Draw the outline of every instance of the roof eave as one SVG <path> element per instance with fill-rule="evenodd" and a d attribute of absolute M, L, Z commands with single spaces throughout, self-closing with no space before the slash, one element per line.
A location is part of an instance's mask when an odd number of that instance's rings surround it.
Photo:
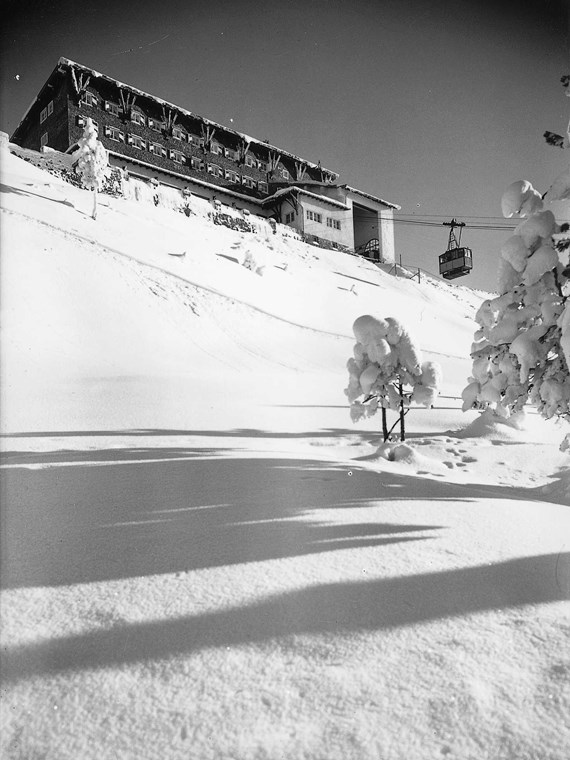
<path fill-rule="evenodd" d="M 401 206 L 397 204 L 392 203 L 377 197 L 353 187 L 346 184 L 338 186 L 346 189 L 347 191 L 352 192 L 361 196 L 367 198 L 383 205 L 387 207 L 396 210 L 400 210 Z"/>
<path fill-rule="evenodd" d="M 146 97 L 166 106 L 177 110 L 187 116 L 198 119 L 208 125 L 215 127 L 246 141 L 253 141 L 257 145 L 286 156 L 291 159 L 301 161 L 306 165 L 314 169 L 318 169 L 323 171 L 338 178 L 340 173 L 335 172 L 282 149 L 271 144 L 232 129 L 197 114 L 189 111 L 179 106 L 152 95 L 88 67 L 84 66 L 62 56 L 59 60 L 58 65 L 76 66 L 89 72 L 94 76 L 123 87 L 140 96 Z"/>
<path fill-rule="evenodd" d="M 285 198 L 290 194 L 304 195 L 304 196 L 318 200 L 323 203 L 344 210 L 349 210 L 349 207 L 342 203 L 328 197 L 315 194 L 294 186 L 284 191 L 280 191 L 262 200 L 262 205 L 268 204 L 277 200 Z"/>

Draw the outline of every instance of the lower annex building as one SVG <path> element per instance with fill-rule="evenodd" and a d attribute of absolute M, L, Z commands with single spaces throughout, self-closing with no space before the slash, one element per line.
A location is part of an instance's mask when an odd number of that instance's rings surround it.
<path fill-rule="evenodd" d="M 100 140 L 108 151 L 110 164 L 140 178 L 187 190 L 200 197 L 214 199 L 290 226 L 314 242 L 325 241 L 332 246 L 351 251 L 358 250 L 371 258 L 389 263 L 394 261 L 393 211 L 399 206 L 339 182 L 337 173 L 270 144 L 221 125 L 65 58 L 61 58 L 11 137 L 11 142 L 32 150 L 52 149 L 70 153 L 82 135 L 86 117 L 91 117 L 97 126 Z"/>

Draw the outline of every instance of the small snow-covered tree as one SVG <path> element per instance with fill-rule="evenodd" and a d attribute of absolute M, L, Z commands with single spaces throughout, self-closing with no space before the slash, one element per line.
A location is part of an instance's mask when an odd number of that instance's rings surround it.
<path fill-rule="evenodd" d="M 436 362 L 422 362 L 421 354 L 408 332 L 398 320 L 390 317 L 383 319 L 364 314 L 353 323 L 353 332 L 357 342 L 354 347 L 354 356 L 348 360 L 349 384 L 345 392 L 351 405 L 350 411 L 353 422 L 372 416 L 381 409 L 384 442 L 388 439 L 399 420 L 401 440 L 405 440 L 404 417 L 412 403 L 428 407 L 433 405 L 441 382 L 441 369 Z M 387 423 L 387 409 L 398 411 L 398 419 L 389 431 Z"/>
<path fill-rule="evenodd" d="M 557 224 L 556 215 L 568 215 L 570 194 L 570 172 L 567 168 L 542 197 L 528 181 L 515 182 L 508 187 L 502 198 L 502 210 L 505 217 L 519 216 L 523 219 L 502 247 L 498 278 L 499 297 L 483 302 L 476 315 L 478 325 L 471 353 L 473 361 L 472 375 L 463 393 L 463 409 L 489 409 L 502 418 L 509 418 L 521 411 L 527 402 L 533 403 L 544 418 L 561 417 L 570 421 L 570 315 L 568 303 L 570 269 L 568 265 L 568 224 Z M 566 76 L 562 81 L 566 88 L 568 83 Z"/>
<path fill-rule="evenodd" d="M 93 207 L 92 218 L 96 220 L 97 210 L 97 191 L 101 189 L 104 181 L 108 164 L 108 154 L 98 137 L 97 128 L 91 119 L 87 117 L 82 138 L 80 139 L 78 149 L 74 155 L 76 171 L 80 176 L 84 187 L 93 190 Z"/>

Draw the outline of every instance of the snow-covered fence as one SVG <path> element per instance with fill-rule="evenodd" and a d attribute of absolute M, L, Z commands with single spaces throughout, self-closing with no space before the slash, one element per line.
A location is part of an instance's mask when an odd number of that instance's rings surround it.
<path fill-rule="evenodd" d="M 128 200 L 146 203 L 154 205 L 154 189 L 149 182 L 130 175 L 126 174 L 123 184 L 123 197 Z"/>

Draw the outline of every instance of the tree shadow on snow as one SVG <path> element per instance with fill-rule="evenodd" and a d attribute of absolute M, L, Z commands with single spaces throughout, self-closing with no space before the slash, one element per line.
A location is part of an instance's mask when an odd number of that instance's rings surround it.
<path fill-rule="evenodd" d="M 75 207 L 69 200 L 55 198 L 28 190 L 24 190 L 0 183 L 0 192 L 16 194 L 17 195 L 38 197 L 44 200 L 55 202 L 73 208 Z M 48 190 L 53 188 L 47 187 Z"/>
<path fill-rule="evenodd" d="M 323 428 L 313 431 L 292 432 L 282 431 L 268 431 L 252 428 L 238 428 L 230 430 L 193 430 L 164 428 L 166 429 L 138 429 L 75 431 L 59 431 L 17 432 L 0 434 L 0 439 L 37 438 L 98 437 L 165 437 L 172 436 L 232 438 L 289 439 L 316 438 L 349 437 L 372 443 L 380 444 L 381 433 L 340 428 Z"/>
<path fill-rule="evenodd" d="M 285 637 L 331 633 L 338 635 L 390 629 L 492 610 L 560 601 L 570 598 L 570 553 L 528 557 L 484 566 L 371 581 L 326 584 L 267 598 L 254 604 L 222 611 L 168 620 L 123 625 L 110 630 L 96 631 L 16 648 L 3 657 L 3 674 L 5 679 L 18 679 L 27 676 L 90 668 L 109 667 L 148 660 L 187 655 L 207 647 L 226 647 L 252 644 Z"/>
<path fill-rule="evenodd" d="M 385 499 L 417 498 L 417 486 L 406 482 L 414 479 L 315 461 L 276 458 L 212 457 L 208 449 L 142 449 L 121 449 L 30 454 L 26 464 L 53 463 L 45 468 L 14 467 L 4 470 L 2 481 L 2 587 L 53 586 L 153 575 L 324 552 L 346 548 L 387 545 L 398 542 L 425 540 L 441 526 L 345 521 L 319 520 L 318 509 L 344 509 L 381 503 Z M 422 498 L 462 498 L 445 492 L 442 484 L 422 480 Z M 76 460 L 65 467 L 53 462 L 67 462 L 71 454 Z"/>

